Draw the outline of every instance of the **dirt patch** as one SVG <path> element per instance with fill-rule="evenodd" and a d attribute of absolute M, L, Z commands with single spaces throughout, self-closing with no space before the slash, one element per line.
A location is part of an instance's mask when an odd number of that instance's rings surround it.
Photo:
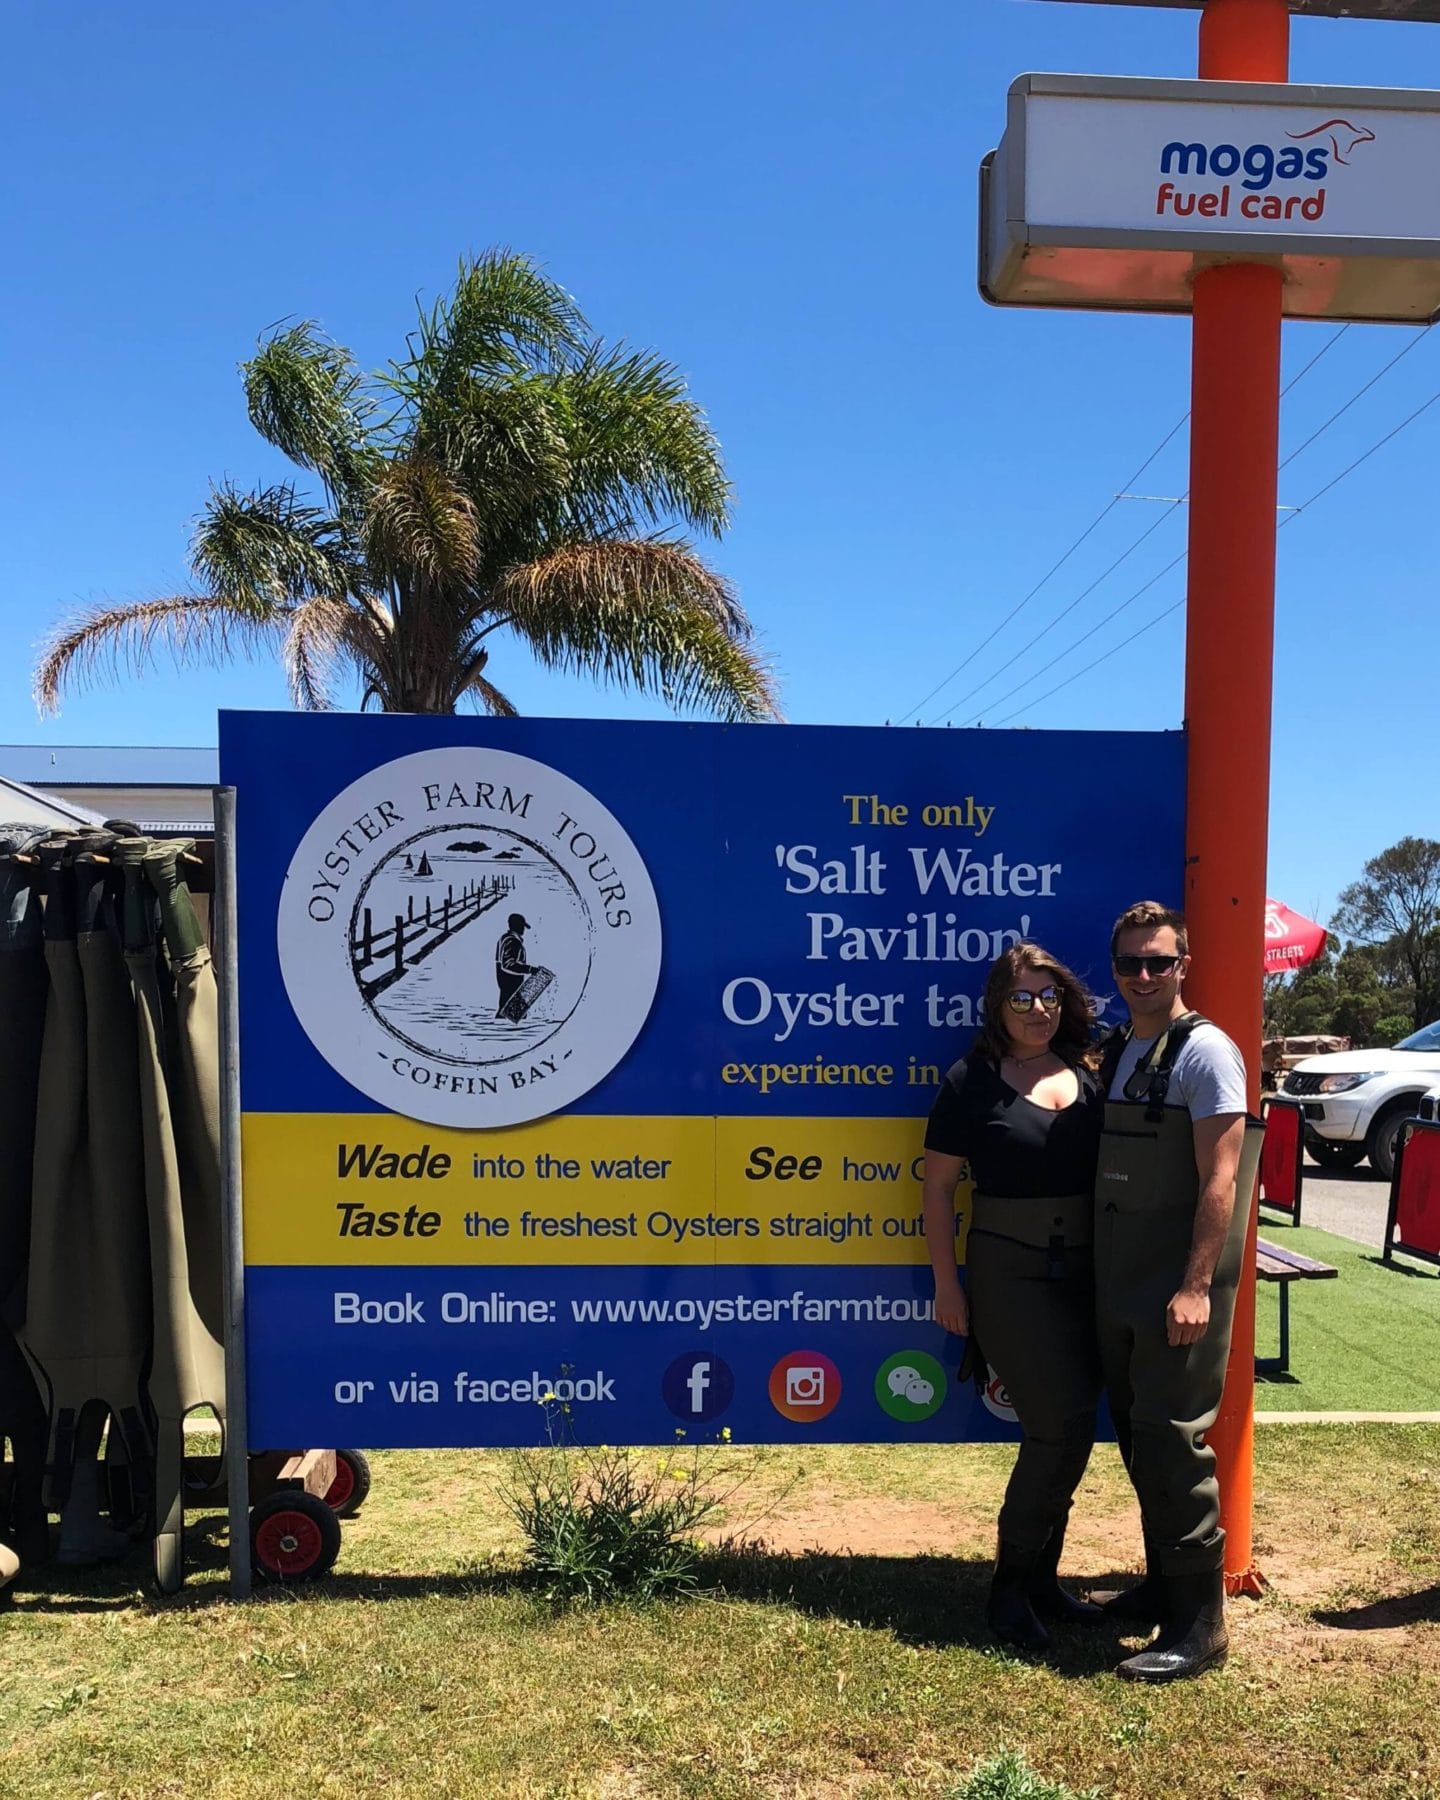
<path fill-rule="evenodd" d="M 1260 1602 L 1237 1601 L 1230 1609 L 1231 1632 L 1237 1643 L 1259 1655 L 1281 1655 L 1308 1663 L 1353 1662 L 1372 1664 L 1401 1658 L 1440 1668 L 1440 1587 L 1396 1591 L 1397 1571 L 1371 1550 L 1359 1550 L 1296 1527 L 1292 1535 L 1272 1530 L 1258 1545 L 1258 1558 L 1270 1587 Z M 810 1487 L 802 1501 L 781 1506 L 749 1539 L 770 1554 L 822 1554 L 876 1557 L 953 1556 L 967 1560 L 988 1555 L 993 1545 L 994 1520 L 978 1518 L 971 1506 L 930 1501 L 874 1498 Z M 1082 1493 L 1068 1533 L 1062 1573 L 1082 1591 L 1121 1585 L 1142 1566 L 1144 1552 L 1134 1506 L 1081 1511 L 1087 1499 Z M 1350 1592 L 1372 1595 L 1378 1588 L 1381 1598 L 1347 1603 L 1336 1598 Z"/>
<path fill-rule="evenodd" d="M 869 1556 L 971 1554 L 979 1545 L 972 1514 L 939 1503 L 833 1494 L 811 1491 L 803 1504 L 788 1505 L 767 1517 L 755 1531 L 741 1534 L 740 1542 L 762 1540 L 767 1550 L 780 1554 L 824 1553 Z"/>

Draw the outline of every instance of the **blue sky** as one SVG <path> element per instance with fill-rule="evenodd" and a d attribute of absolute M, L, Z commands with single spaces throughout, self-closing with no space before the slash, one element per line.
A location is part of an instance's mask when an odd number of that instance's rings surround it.
<path fill-rule="evenodd" d="M 1001 697 L 1124 601 L 1184 546 L 1178 511 L 1034 647 L 1024 646 L 1157 519 L 1156 509 L 1126 501 L 943 693 L 919 705 L 1031 588 L 1177 422 L 1187 407 L 1188 324 L 1177 320 L 992 311 L 975 293 L 975 167 L 999 135 L 1009 80 L 1028 69 L 1193 74 L 1195 13 L 1029 0 L 632 1 L 519 9 L 436 0 L 258 1 L 222 10 L 169 0 L 32 4 L 9 12 L 3 96 L 10 176 L 0 200 L 8 279 L 0 291 L 9 427 L 0 454 L 0 742 L 213 743 L 216 707 L 284 705 L 276 672 L 244 665 L 177 678 L 168 670 L 71 698 L 59 719 L 39 722 L 28 694 L 35 643 L 70 606 L 170 592 L 184 584 L 187 531 L 212 479 L 273 477 L 280 469 L 246 425 L 235 367 L 272 320 L 310 315 L 372 365 L 396 352 L 420 294 L 435 295 L 464 251 L 502 243 L 531 252 L 579 298 L 598 331 L 657 349 L 683 367 L 721 436 L 739 497 L 735 529 L 715 553 L 757 621 L 795 721 L 876 724 L 910 715 L 1046 726 L 1173 727 L 1181 715 L 1182 613 L 1049 697 L 1044 695 L 1181 596 L 1179 569 L 1008 700 Z M 1434 785 L 1437 406 L 1281 534 L 1270 892 L 1322 917 L 1363 861 L 1407 832 L 1440 836 Z M 1440 86 L 1440 27 L 1297 21 L 1292 75 L 1306 81 Z M 1281 474 L 1281 501 L 1300 504 L 1440 387 L 1440 333 L 1426 339 Z M 1408 341 L 1399 328 L 1352 328 L 1285 402 L 1282 455 L 1303 441 Z M 527 713 L 658 716 L 625 696 L 547 675 L 507 645 L 491 671 Z M 1143 476 L 1143 492 L 1174 496 L 1186 487 L 1183 431 Z M 1334 328 L 1301 324 L 1286 329 L 1287 379 L 1329 342 Z"/>

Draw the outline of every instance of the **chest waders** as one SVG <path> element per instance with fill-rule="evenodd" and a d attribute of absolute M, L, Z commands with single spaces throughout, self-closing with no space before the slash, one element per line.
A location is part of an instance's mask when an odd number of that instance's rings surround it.
<path fill-rule="evenodd" d="M 1164 1578 L 1220 1571 L 1224 1557 L 1214 1453 L 1204 1439 L 1220 1407 L 1262 1129 L 1257 1121 L 1247 1121 L 1230 1227 L 1211 1282 L 1209 1327 L 1198 1343 L 1178 1347 L 1167 1343 L 1166 1309 L 1182 1282 L 1190 1254 L 1199 1190 L 1193 1123 L 1186 1107 L 1165 1105 L 1174 1058 L 1201 1016 L 1190 1013 L 1161 1036 L 1127 1082 L 1124 1100 L 1107 1099 L 1097 1175 L 1095 1223 L 1096 1320 L 1103 1370 L 1120 1448 L 1140 1501 L 1148 1554 Z M 1102 1072 L 1107 1092 L 1120 1056 L 1117 1047 Z"/>
<path fill-rule="evenodd" d="M 15 1544 L 26 1563 L 43 1563 L 48 1552 L 48 1524 L 42 1498 L 48 1428 L 45 1403 L 16 1336 L 24 1324 L 30 1241 L 31 1190 L 40 1053 L 48 985 L 43 943 L 42 907 L 29 846 L 40 834 L 22 828 L 0 837 L 0 1465 L 6 1440 L 10 1446 L 8 1498 L 0 1485 L 0 1592 L 5 1588 L 6 1542 Z"/>
<path fill-rule="evenodd" d="M 1043 1650 L 1048 1639 L 1037 1615 L 1073 1622 L 1099 1620 L 1100 1610 L 1075 1599 L 1059 1586 L 1057 1571 L 1073 1496 L 1085 1471 L 1093 1444 L 1101 1375 L 1095 1338 L 1091 1194 L 1019 1199 L 976 1193 L 966 1252 L 966 1282 L 973 1332 L 982 1354 L 1004 1384 L 1024 1433 L 999 1516 L 1000 1551 L 986 1616 L 997 1635 L 1025 1650 Z"/>

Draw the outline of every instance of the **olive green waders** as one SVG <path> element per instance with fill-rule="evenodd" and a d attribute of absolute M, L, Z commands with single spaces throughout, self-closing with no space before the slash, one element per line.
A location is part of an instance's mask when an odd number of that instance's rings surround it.
<path fill-rule="evenodd" d="M 22 829 L 0 835 L 0 1445 L 10 1442 L 11 1467 L 7 1496 L 0 1500 L 0 1538 L 14 1543 L 24 1563 L 42 1563 L 48 1551 L 48 1527 L 42 1498 L 47 1430 L 45 1407 L 36 1380 L 16 1338 L 24 1323 L 30 1238 L 32 1172 L 40 1056 L 48 986 L 37 865 L 28 848 L 41 834 Z"/>
<path fill-rule="evenodd" d="M 1001 1640 L 1030 1655 L 1042 1652 L 1050 1642 L 1044 1619 L 1074 1624 L 1098 1621 L 1101 1610 L 1070 1595 L 1058 1582 L 1058 1569 L 1071 1502 L 1091 1452 L 1100 1379 L 1094 1333 L 1091 1249 L 1092 1195 L 1014 1199 L 975 1193 L 966 1254 L 966 1282 L 974 1340 L 1006 1388 L 1024 1433 L 1000 1513 L 998 1554 L 986 1608 L 987 1623 Z"/>
<path fill-rule="evenodd" d="M 1186 1109 L 1163 1104 L 1169 1069 L 1160 1065 L 1140 1100 L 1107 1100 L 1097 1176 L 1095 1223 L 1096 1320 L 1103 1370 L 1119 1445 L 1139 1498 L 1148 1548 L 1166 1577 L 1197 1574 L 1222 1567 L 1223 1545 L 1214 1453 L 1204 1441 L 1220 1406 L 1262 1130 L 1256 1121 L 1247 1126 L 1231 1225 L 1210 1286 L 1210 1323 L 1199 1343 L 1174 1347 L 1167 1342 L 1167 1306 L 1181 1286 L 1189 1258 L 1199 1189 L 1192 1118 Z M 1180 1045 L 1170 1043 L 1169 1062 Z"/>
<path fill-rule="evenodd" d="M 48 840 L 38 851 L 45 874 L 45 953 L 50 983 L 39 1071 L 25 1347 L 41 1372 L 49 1397 L 48 1502 L 62 1512 L 62 1557 L 73 1481 L 81 1531 L 89 1533 L 97 1503 L 99 1437 L 107 1412 L 132 1470 L 143 1471 L 149 1465 L 149 1434 L 142 1415 L 140 1381 L 150 1339 L 147 1230 L 139 1168 L 138 1076 L 129 983 L 106 890 L 108 871 L 98 837 L 89 848 Z"/>
<path fill-rule="evenodd" d="M 139 838 L 119 840 L 111 854 L 124 873 L 124 958 L 133 994 L 132 1044 L 137 1054 L 139 1090 L 137 1119 L 143 1138 L 141 1170 L 148 1218 L 154 1335 L 146 1386 L 155 1433 L 153 1558 L 160 1591 L 174 1592 L 183 1581 L 184 1419 L 193 1408 L 208 1403 L 224 1418 L 216 998 L 213 968 L 178 864 L 190 842 L 158 846 Z"/>
<path fill-rule="evenodd" d="M 966 1287 L 974 1333 L 990 1366 L 1003 1381 L 1024 1433 L 999 1517 L 1000 1536 L 1005 1543 L 1038 1552 L 1063 1528 L 1093 1446 L 1101 1376 L 1095 1333 L 1091 1195 L 1014 1199 L 976 1193 L 966 1252 Z"/>

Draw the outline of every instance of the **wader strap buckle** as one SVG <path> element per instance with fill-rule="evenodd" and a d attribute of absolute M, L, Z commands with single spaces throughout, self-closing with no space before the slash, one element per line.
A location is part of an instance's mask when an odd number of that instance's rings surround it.
<path fill-rule="evenodd" d="M 1135 1101 L 1141 1097 L 1138 1088 L 1140 1082 L 1149 1078 L 1143 1094 L 1146 1105 L 1146 1123 L 1158 1124 L 1163 1122 L 1172 1069 L 1184 1042 L 1196 1027 L 1207 1022 L 1201 1014 L 1190 1011 L 1169 1025 L 1127 1078 L 1123 1091 L 1125 1100 Z"/>

